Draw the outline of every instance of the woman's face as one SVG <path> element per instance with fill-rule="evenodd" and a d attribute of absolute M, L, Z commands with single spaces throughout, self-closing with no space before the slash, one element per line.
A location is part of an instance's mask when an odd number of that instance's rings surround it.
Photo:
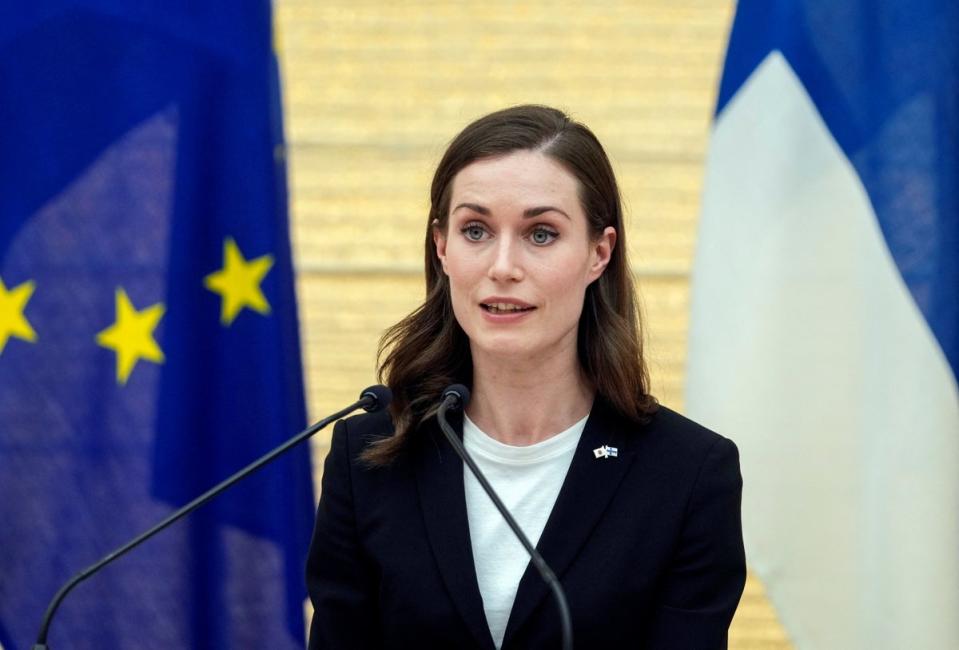
<path fill-rule="evenodd" d="M 518 151 L 503 156 L 476 161 L 461 170 L 453 179 L 447 232 L 434 229 L 434 240 L 438 256 L 449 279 L 452 303 L 456 319 L 469 338 L 474 355 L 478 353 L 535 359 L 572 350 L 575 356 L 577 329 L 587 286 L 603 273 L 615 243 L 616 231 L 608 226 L 599 238 L 592 241 L 578 195 L 578 180 L 552 158 L 533 151 Z"/>

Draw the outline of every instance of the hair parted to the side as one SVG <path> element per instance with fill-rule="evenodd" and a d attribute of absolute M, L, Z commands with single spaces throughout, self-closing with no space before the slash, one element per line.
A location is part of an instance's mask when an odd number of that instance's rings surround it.
<path fill-rule="evenodd" d="M 394 393 L 389 409 L 396 429 L 393 436 L 370 444 L 361 457 L 370 465 L 386 465 L 396 458 L 419 425 L 435 413 L 442 390 L 452 383 L 472 384 L 472 362 L 468 338 L 454 317 L 448 279 L 435 252 L 433 229 L 447 230 L 453 180 L 459 171 L 475 161 L 525 150 L 539 151 L 560 163 L 579 181 L 579 196 L 592 237 L 599 238 L 608 225 L 616 230 L 617 242 L 604 273 L 587 288 L 578 330 L 578 356 L 584 375 L 602 398 L 627 417 L 639 423 L 655 410 L 658 402 L 649 394 L 649 378 L 643 355 L 643 336 L 631 270 L 628 264 L 620 193 L 610 162 L 597 138 L 586 126 L 551 107 L 524 104 L 489 114 L 468 125 L 449 145 L 436 170 L 431 187 L 431 201 L 425 236 L 426 299 L 421 306 L 384 332 L 378 349 L 379 377 Z"/>

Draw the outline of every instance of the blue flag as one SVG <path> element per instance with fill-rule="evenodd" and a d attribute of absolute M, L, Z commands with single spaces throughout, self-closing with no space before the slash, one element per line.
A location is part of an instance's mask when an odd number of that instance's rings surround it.
<path fill-rule="evenodd" d="M 31 647 L 46 605 L 61 583 L 304 427 L 305 410 L 288 224 L 277 68 L 271 41 L 271 8 L 268 1 L 181 2 L 92 1 L 23 3 L 0 19 L 0 369 L 0 644 L 7 650 Z M 78 586 L 61 607 L 48 636 L 51 648 L 303 648 L 303 568 L 312 523 L 313 497 L 308 450 L 303 446 Z"/>
<path fill-rule="evenodd" d="M 959 384 L 959 5 L 953 0 L 780 0 L 740 0 L 730 38 L 711 141 L 694 275 L 687 394 L 688 412 L 734 439 L 741 448 L 744 482 L 743 518 L 749 563 L 763 580 L 791 639 L 800 650 L 823 648 L 959 648 Z"/>

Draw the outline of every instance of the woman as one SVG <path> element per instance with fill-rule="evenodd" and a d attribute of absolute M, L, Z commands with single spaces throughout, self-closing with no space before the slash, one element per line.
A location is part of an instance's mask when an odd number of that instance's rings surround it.
<path fill-rule="evenodd" d="M 649 393 L 630 269 L 627 262 L 619 191 L 605 152 L 590 130 L 555 109 L 523 105 L 488 115 L 469 125 L 449 146 L 434 176 L 426 241 L 427 298 L 422 306 L 387 332 L 381 345 L 381 375 L 395 395 L 388 413 L 361 415 L 339 423 L 334 430 L 307 568 L 308 588 L 315 608 L 310 648 L 558 648 L 561 632 L 556 605 L 520 545 L 441 434 L 434 415 L 443 389 L 454 382 L 471 386 L 472 397 L 465 414 L 455 421 L 466 447 L 563 584 L 572 614 L 575 644 L 582 648 L 722 648 L 746 578 L 740 519 L 741 480 L 736 448 L 730 441 L 657 404 Z"/>

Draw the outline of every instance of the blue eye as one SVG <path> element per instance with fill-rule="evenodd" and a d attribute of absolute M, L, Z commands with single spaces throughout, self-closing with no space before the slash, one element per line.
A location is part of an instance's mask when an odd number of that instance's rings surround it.
<path fill-rule="evenodd" d="M 536 245 L 545 245 L 551 243 L 559 235 L 556 232 L 544 227 L 538 227 L 533 230 L 530 236 L 530 240 Z"/>
<path fill-rule="evenodd" d="M 486 231 L 482 225 L 475 223 L 471 223 L 462 228 L 461 231 L 468 240 L 473 241 L 480 241 L 484 238 Z"/>

